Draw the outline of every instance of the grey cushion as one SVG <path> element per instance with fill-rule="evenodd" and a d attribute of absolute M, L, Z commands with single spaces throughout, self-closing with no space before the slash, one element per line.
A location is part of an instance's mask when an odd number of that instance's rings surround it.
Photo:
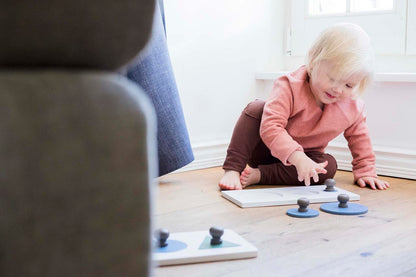
<path fill-rule="evenodd" d="M 0 67 L 76 67 L 106 69 L 117 69 L 131 60 L 145 45 L 150 35 L 154 6 L 154 0 L 89 0 L 85 1 L 67 0 L 44 0 L 40 1 L 26 0 L 7 0 L 0 3 Z"/>
<path fill-rule="evenodd" d="M 151 276 L 151 183 L 157 172 L 155 115 L 151 103 L 138 86 L 119 75 L 105 70 L 118 69 L 139 53 L 146 43 L 150 34 L 155 0 L 80 1 L 74 0 L 5 0 L 0 5 L 0 240 L 0 276 Z"/>
<path fill-rule="evenodd" d="M 76 71 L 8 71 L 0 73 L 0 169 L 0 276 L 147 276 L 150 271 L 150 241 L 151 203 L 149 184 L 156 174 L 155 141 L 156 132 L 153 111 L 149 102 L 138 87 L 121 76 L 109 73 Z"/>

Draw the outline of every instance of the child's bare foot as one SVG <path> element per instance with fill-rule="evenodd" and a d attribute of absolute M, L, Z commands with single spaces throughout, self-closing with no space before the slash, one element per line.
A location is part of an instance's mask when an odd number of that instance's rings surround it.
<path fill-rule="evenodd" d="M 260 170 L 257 168 L 253 168 L 249 166 L 247 166 L 241 174 L 240 179 L 241 185 L 242 183 L 243 188 L 253 184 L 257 184 L 260 182 L 261 174 Z"/>
<path fill-rule="evenodd" d="M 241 190 L 242 188 L 242 186 L 240 182 L 240 173 L 236 171 L 228 170 L 226 170 L 223 176 L 219 182 L 219 186 L 221 189 L 234 190 Z"/>

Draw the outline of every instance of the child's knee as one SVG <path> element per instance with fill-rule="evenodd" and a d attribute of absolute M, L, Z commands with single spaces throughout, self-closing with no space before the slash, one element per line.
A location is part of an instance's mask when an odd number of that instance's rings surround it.
<path fill-rule="evenodd" d="M 327 170 L 327 173 L 325 175 L 326 179 L 331 178 L 332 178 L 335 176 L 337 169 L 337 164 L 336 160 L 332 155 L 328 154 L 324 154 L 324 159 L 328 161 L 328 164 L 325 169 Z"/>
<path fill-rule="evenodd" d="M 319 181 L 315 184 L 323 184 L 326 179 L 330 179 L 334 178 L 335 175 L 337 170 L 337 163 L 335 159 L 332 155 L 326 154 L 322 154 L 322 156 L 320 155 L 314 159 L 316 162 L 320 163 L 326 161 L 328 162 L 327 166 L 325 168 L 327 172 L 323 174 L 319 174 Z"/>
<path fill-rule="evenodd" d="M 245 113 L 249 116 L 257 119 L 261 119 L 265 102 L 264 100 L 256 99 L 248 104 L 244 110 Z"/>

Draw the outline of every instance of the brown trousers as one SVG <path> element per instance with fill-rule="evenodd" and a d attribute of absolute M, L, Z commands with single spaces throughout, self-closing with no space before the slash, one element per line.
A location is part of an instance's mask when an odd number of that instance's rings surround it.
<path fill-rule="evenodd" d="M 286 166 L 279 160 L 271 155 L 271 153 L 260 137 L 259 131 L 261 119 L 265 102 L 262 100 L 255 100 L 247 105 L 240 116 L 234 129 L 230 144 L 227 151 L 227 155 L 223 167 L 224 170 L 232 170 L 242 172 L 248 163 L 249 167 L 259 168 L 261 174 L 260 184 L 304 185 L 304 182 L 299 182 L 295 166 Z M 334 177 L 337 169 L 337 164 L 335 158 L 328 154 L 315 151 L 305 152 L 305 154 L 317 163 L 328 161 L 327 170 L 327 174 L 319 174 L 319 181 L 315 183 L 312 179 L 310 184 L 322 184 L 326 179 Z"/>

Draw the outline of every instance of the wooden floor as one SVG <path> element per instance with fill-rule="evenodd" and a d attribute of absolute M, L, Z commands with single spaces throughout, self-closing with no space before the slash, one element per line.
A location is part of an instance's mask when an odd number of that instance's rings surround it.
<path fill-rule="evenodd" d="M 239 276 L 263 277 L 269 276 L 416 276 L 416 181 L 383 177 L 390 182 L 391 188 L 385 191 L 376 191 L 360 188 L 352 184 L 352 172 L 338 171 L 335 177 L 338 186 L 360 195 L 361 199 L 358 203 L 365 205 L 370 209 L 367 214 L 359 216 L 338 216 L 321 212 L 318 217 L 309 219 L 300 219 L 287 216 L 286 211 L 290 206 L 280 206 L 242 209 L 222 197 L 217 184 L 223 172 L 220 168 L 207 169 L 166 175 L 160 178 L 156 195 L 155 228 L 167 228 L 171 232 L 208 230 L 211 225 L 219 225 L 237 232 L 258 248 L 258 258 L 174 266 L 158 267 L 154 271 L 156 277 L 169 276 Z M 309 208 L 318 209 L 320 204 L 311 204 Z"/>

